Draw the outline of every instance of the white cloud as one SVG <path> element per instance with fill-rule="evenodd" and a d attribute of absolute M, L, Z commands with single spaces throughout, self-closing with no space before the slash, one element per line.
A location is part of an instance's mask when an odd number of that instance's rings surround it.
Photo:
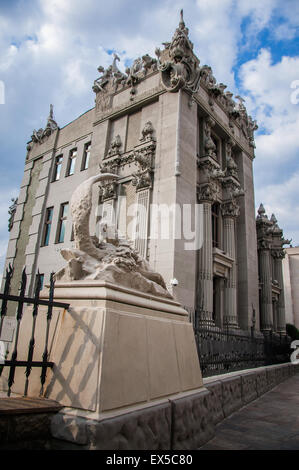
<path fill-rule="evenodd" d="M 291 98 L 292 89 L 291 85 L 292 81 L 299 77 L 299 57 L 283 57 L 277 63 L 273 63 L 270 50 L 262 49 L 257 58 L 246 63 L 240 68 L 240 76 L 244 90 L 248 93 L 248 103 L 263 130 L 256 138 L 256 159 L 254 163 L 255 173 L 255 183 L 256 203 L 263 202 L 269 213 L 275 212 L 281 227 L 285 229 L 286 237 L 293 237 L 295 244 L 299 243 L 299 163 L 298 159 L 299 147 L 298 135 L 299 123 L 299 104 L 293 104 Z"/>
<path fill-rule="evenodd" d="M 32 130 L 45 125 L 50 102 L 54 104 L 54 113 L 58 123 L 61 127 L 94 105 L 94 95 L 91 89 L 94 79 L 98 77 L 97 65 L 108 66 L 112 59 L 107 50 L 116 50 L 123 61 L 120 67 L 124 71 L 124 63 L 146 53 L 154 54 L 154 48 L 170 40 L 179 21 L 179 10 L 184 7 L 184 17 L 196 52 L 202 65 L 206 63 L 212 66 L 216 79 L 228 85 L 228 89 L 238 92 L 233 71 L 241 51 L 257 47 L 259 31 L 271 24 L 277 11 L 285 21 L 272 29 L 272 36 L 293 35 L 299 21 L 299 2 L 290 0 L 250 0 L 173 0 L 150 0 L 138 1 L 111 0 L 105 3 L 92 0 L 34 0 L 23 3 L 9 15 L 7 11 L 0 13 L 0 79 L 5 81 L 6 100 L 5 113 L 1 116 L 2 152 L 0 183 L 8 192 L 3 200 L 0 192 L 0 215 L 3 222 L 0 226 L 0 240 L 7 240 L 7 208 L 22 177 L 26 142 L 30 137 Z M 242 85 L 247 95 L 247 106 L 250 112 L 267 132 L 257 136 L 255 168 L 257 202 L 265 195 L 263 183 L 272 188 L 273 182 L 283 177 L 285 181 L 290 181 L 296 168 L 298 121 L 298 106 L 290 103 L 290 81 L 298 79 L 299 58 L 286 57 L 273 65 L 270 51 L 263 49 L 255 59 L 244 64 L 241 68 L 240 76 Z M 287 207 L 291 206 L 296 193 L 286 189 Z M 277 200 L 268 200 L 269 206 Z M 7 135 L 14 137 L 8 140 Z"/>
<path fill-rule="evenodd" d="M 299 244 L 299 200 L 298 196 L 299 180 L 299 171 L 288 179 L 288 181 L 278 184 L 272 185 L 270 184 L 260 188 L 258 192 L 259 194 L 260 200 L 262 200 L 268 216 L 270 217 L 272 213 L 275 213 L 279 225 L 284 231 L 285 238 L 293 238 L 293 245 Z"/>

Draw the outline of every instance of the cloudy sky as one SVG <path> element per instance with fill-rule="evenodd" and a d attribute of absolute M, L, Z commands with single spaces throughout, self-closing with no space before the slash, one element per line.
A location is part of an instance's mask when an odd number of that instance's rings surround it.
<path fill-rule="evenodd" d="M 293 239 L 293 247 L 299 243 L 299 0 L 55 0 L 0 0 L 0 159 L 1 163 L 0 184 L 0 273 L 2 268 L 8 242 L 7 213 L 11 198 L 17 196 L 23 172 L 27 144 L 33 130 L 45 126 L 50 103 L 54 104 L 55 119 L 61 127 L 94 106 L 94 94 L 91 89 L 94 79 L 98 77 L 97 67 L 110 65 L 112 52 L 116 50 L 122 61 L 122 69 L 141 54 L 148 53 L 153 56 L 155 48 L 171 38 L 179 20 L 179 9 L 184 8 L 184 17 L 195 51 L 201 63 L 211 65 L 217 81 L 227 84 L 229 90 L 246 98 L 247 111 L 258 121 L 259 129 L 256 134 L 256 157 L 254 164 L 256 207 L 262 200 L 269 215 L 274 212 L 286 237 Z M 1 98 L 3 86 L 5 90 L 5 104 Z"/>

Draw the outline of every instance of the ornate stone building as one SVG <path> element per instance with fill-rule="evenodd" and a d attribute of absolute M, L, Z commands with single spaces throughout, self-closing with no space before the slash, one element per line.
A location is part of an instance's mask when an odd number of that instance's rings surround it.
<path fill-rule="evenodd" d="M 51 271 L 57 271 L 65 265 L 59 250 L 72 246 L 72 223 L 68 207 L 73 190 L 84 180 L 102 171 L 116 172 L 119 178 L 102 189 L 96 188 L 93 195 L 93 213 L 91 231 L 98 237 L 104 220 L 116 226 L 121 235 L 130 239 L 138 251 L 163 277 L 180 302 L 212 325 L 248 330 L 253 324 L 267 331 L 272 326 L 278 331 L 284 331 L 284 307 L 281 272 L 282 233 L 274 219 L 268 220 L 261 208 L 255 221 L 253 171 L 255 121 L 248 115 L 242 98 L 227 91 L 225 84 L 217 82 L 210 67 L 202 64 L 195 54 L 181 11 L 180 23 L 170 42 L 164 43 L 164 50 L 156 49 L 156 59 L 146 55 L 139 58 L 123 74 L 118 67 L 119 57 L 114 53 L 113 64 L 106 69 L 99 67 L 100 77 L 94 81 L 95 107 L 60 129 L 54 119 L 52 105 L 45 129 L 35 130 L 28 144 L 24 175 L 19 196 L 10 218 L 10 238 L 6 262 L 14 266 L 13 288 L 17 291 L 24 264 L 29 275 L 28 293 L 32 293 L 38 271 L 47 283 Z M 190 236 L 161 235 L 168 214 L 171 228 L 185 229 L 181 208 L 191 207 L 190 219 L 203 240 L 202 247 L 185 248 Z M 199 219 L 194 216 L 196 204 L 200 204 Z M 173 279 L 179 280 L 175 288 Z M 159 236 L 155 236 L 154 225 Z"/>
<path fill-rule="evenodd" d="M 283 260 L 283 271 L 284 289 L 285 301 L 286 319 L 286 323 L 295 325 L 298 330 L 299 328 L 299 293 L 298 289 L 299 279 L 299 246 L 292 247 L 286 248 L 285 253 L 286 251 L 285 257 Z"/>
<path fill-rule="evenodd" d="M 273 213 L 269 221 L 262 203 L 258 211 L 258 215 L 256 220 L 258 245 L 259 274 L 260 286 L 260 305 L 261 331 L 266 332 L 273 331 L 284 334 L 286 325 L 285 312 L 285 302 L 282 261 L 285 256 L 285 251 L 282 246 L 291 242 L 283 238 L 283 232 L 278 225 L 276 217 Z"/>

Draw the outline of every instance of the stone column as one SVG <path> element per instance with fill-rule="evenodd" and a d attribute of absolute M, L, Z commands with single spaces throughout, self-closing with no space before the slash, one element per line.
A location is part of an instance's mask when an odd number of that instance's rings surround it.
<path fill-rule="evenodd" d="M 265 247 L 259 250 L 259 268 L 261 288 L 261 310 L 260 314 L 261 318 L 261 331 L 269 331 L 273 329 L 273 318 L 272 295 L 272 287 L 270 255 L 270 249 Z"/>
<path fill-rule="evenodd" d="M 281 250 L 278 255 L 274 257 L 274 263 L 275 277 L 278 282 L 280 289 L 281 289 L 278 301 L 277 310 L 277 333 L 286 333 L 285 307 L 284 290 L 283 278 L 282 263 L 282 259 L 284 255 L 283 250 Z"/>
<path fill-rule="evenodd" d="M 235 227 L 235 220 L 239 213 L 239 208 L 237 204 L 232 201 L 224 203 L 221 207 L 223 218 L 223 250 L 234 260 L 232 267 L 229 271 L 228 277 L 226 281 L 224 292 L 225 306 L 223 324 L 229 328 L 239 328 L 237 314 L 237 299 L 236 276 L 236 250 Z"/>
<path fill-rule="evenodd" d="M 203 201 L 203 244 L 198 253 L 198 271 L 197 294 L 197 311 L 198 311 L 200 320 L 214 323 L 213 318 L 213 263 L 212 240 L 212 226 L 211 209 L 212 201 Z"/>

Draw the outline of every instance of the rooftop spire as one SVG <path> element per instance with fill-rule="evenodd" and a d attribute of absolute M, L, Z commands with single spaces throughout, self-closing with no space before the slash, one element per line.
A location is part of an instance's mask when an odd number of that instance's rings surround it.
<path fill-rule="evenodd" d="M 54 120 L 53 108 L 53 104 L 50 104 L 50 110 L 48 120 Z"/>
<path fill-rule="evenodd" d="M 183 17 L 183 9 L 181 9 L 180 12 L 180 20 L 179 27 L 180 29 L 184 29 L 185 27 L 185 23 Z"/>
<path fill-rule="evenodd" d="M 264 207 L 262 203 L 261 203 L 258 210 L 258 217 L 264 217 L 266 216 L 266 212 Z"/>

